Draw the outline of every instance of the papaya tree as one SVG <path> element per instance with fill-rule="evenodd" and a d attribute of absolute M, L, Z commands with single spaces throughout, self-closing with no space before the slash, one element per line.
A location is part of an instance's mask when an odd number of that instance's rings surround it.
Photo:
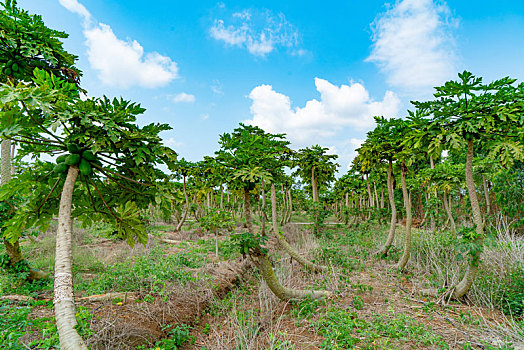
<path fill-rule="evenodd" d="M 32 83 L 33 69 L 38 68 L 46 71 L 53 75 L 67 79 L 71 82 L 78 84 L 81 72 L 74 65 L 77 57 L 65 51 L 62 45 L 62 40 L 68 37 L 66 33 L 54 30 L 46 27 L 40 16 L 30 14 L 26 11 L 18 7 L 16 1 L 6 0 L 0 3 L 0 83 L 7 84 L 14 86 L 21 82 Z M 6 184 L 11 180 L 12 166 L 11 159 L 14 152 L 14 144 L 11 140 L 6 138 L 1 141 L 1 185 Z M 2 239 L 9 259 L 8 264 L 12 267 L 23 260 L 18 240 L 11 242 L 6 239 Z M 29 281 L 47 277 L 46 273 L 29 268 L 27 277 Z M 12 112 L 19 112 L 18 108 L 14 108 L 9 104 L 4 104 L 0 107 L 5 111 L 12 109 Z M 13 201 L 12 206 L 6 206 L 10 212 L 17 206 Z"/>
<path fill-rule="evenodd" d="M 484 240 L 484 220 L 480 207 L 473 172 L 473 161 L 475 154 L 475 148 L 482 142 L 489 150 L 487 157 L 496 159 L 504 166 L 510 165 L 515 161 L 523 158 L 523 147 L 519 140 L 522 127 L 524 123 L 524 83 L 515 86 L 516 80 L 507 77 L 484 84 L 481 77 L 475 77 L 472 73 L 465 71 L 458 74 L 458 80 L 446 82 L 443 86 L 436 87 L 435 100 L 426 102 L 413 102 L 417 108 L 426 108 L 433 117 L 428 129 L 437 131 L 429 144 L 429 150 L 445 148 L 455 151 L 465 151 L 466 155 L 465 168 L 465 181 L 473 218 L 474 230 L 463 230 L 463 237 L 469 258 L 468 268 L 462 279 L 453 289 L 452 294 L 453 298 L 460 298 L 466 294 L 473 283 L 477 273 Z"/>
<path fill-rule="evenodd" d="M 244 215 L 246 220 L 247 232 L 236 236 L 240 243 L 241 251 L 248 256 L 261 273 L 264 280 L 272 292 L 281 300 L 310 297 L 319 298 L 330 294 L 328 292 L 320 291 L 295 290 L 284 287 L 276 277 L 268 255 L 268 250 L 263 246 L 269 237 L 255 233 L 252 221 L 251 206 L 251 195 L 262 182 L 269 183 L 273 182 L 273 177 L 269 169 L 275 165 L 274 156 L 268 148 L 268 144 L 281 142 L 284 136 L 266 133 L 258 127 L 240 124 L 231 134 L 227 133 L 220 136 L 220 149 L 217 153 L 217 160 L 229 169 L 232 175 L 230 182 L 241 188 L 243 193 L 244 209 Z"/>
<path fill-rule="evenodd" d="M 150 124 L 140 128 L 136 123 L 136 116 L 144 112 L 140 105 L 120 99 L 96 98 L 80 100 L 76 84 L 59 79 L 45 71 L 35 69 L 33 84 L 4 85 L 0 86 L 0 103 L 17 105 L 21 110 L 15 113 L 3 113 L 0 119 L 0 136 L 20 143 L 20 155 L 36 158 L 45 153 L 57 156 L 56 163 L 41 181 L 55 182 L 45 197 L 34 197 L 4 225 L 4 236 L 12 242 L 16 241 L 23 230 L 35 226 L 45 227 L 54 215 L 58 215 L 54 278 L 54 300 L 55 316 L 61 349 L 88 349 L 76 329 L 73 287 L 72 256 L 72 222 L 73 216 L 88 226 L 97 221 L 109 222 L 121 236 L 131 244 L 147 242 L 147 234 L 141 219 L 139 207 L 156 200 L 161 195 L 162 183 L 168 178 L 154 165 L 161 162 L 172 168 L 176 153 L 163 145 L 158 133 L 171 128 L 165 124 Z M 58 208 L 45 204 L 57 188 L 61 191 Z M 18 179 L 14 179 L 1 196 L 9 197 L 16 193 Z M 49 162 L 36 161 L 34 166 L 39 166 L 42 173 L 49 168 Z"/>

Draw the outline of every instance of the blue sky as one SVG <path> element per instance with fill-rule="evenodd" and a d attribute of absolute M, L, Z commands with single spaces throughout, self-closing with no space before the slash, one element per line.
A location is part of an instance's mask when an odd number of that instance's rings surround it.
<path fill-rule="evenodd" d="M 147 110 L 140 123 L 160 122 L 170 124 L 174 130 L 162 134 L 167 144 L 188 160 L 197 160 L 216 151 L 219 134 L 232 131 L 240 122 L 255 124 L 270 132 L 287 133 L 294 149 L 319 143 L 338 155 L 342 172 L 346 169 L 366 132 L 373 128 L 372 116 L 403 117 L 411 99 L 430 99 L 433 87 L 456 77 L 456 73 L 465 69 L 488 80 L 509 76 L 524 80 L 524 1 L 514 0 L 449 1 L 407 0 L 386 2 L 373 0 L 321 1 L 163 1 L 20 0 L 19 5 L 33 13 L 41 14 L 47 25 L 70 34 L 64 46 L 79 57 L 78 65 L 83 71 L 82 85 L 91 96 L 120 96 L 141 103 Z"/>

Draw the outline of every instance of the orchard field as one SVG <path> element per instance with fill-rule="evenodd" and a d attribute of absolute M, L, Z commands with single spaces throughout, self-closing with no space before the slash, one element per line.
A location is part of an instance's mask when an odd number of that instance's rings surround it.
<path fill-rule="evenodd" d="M 78 58 L 62 47 L 67 34 L 47 28 L 42 19 L 19 8 L 15 2 L 7 1 L 0 8 L 0 110 L 1 167 L 0 208 L 0 349 L 142 349 L 524 349 L 524 83 L 509 77 L 488 82 L 466 71 L 434 90 L 434 99 L 414 102 L 404 117 L 375 116 L 375 127 L 368 132 L 348 170 L 341 169 L 327 147 L 316 145 L 294 150 L 285 135 L 269 133 L 256 126 L 241 123 L 231 131 L 217 136 L 217 151 L 199 161 L 189 161 L 164 143 L 159 134 L 172 126 L 156 123 L 141 125 L 136 121 L 145 111 L 140 104 L 120 98 L 90 97 L 82 87 L 82 73 L 75 65 Z"/>

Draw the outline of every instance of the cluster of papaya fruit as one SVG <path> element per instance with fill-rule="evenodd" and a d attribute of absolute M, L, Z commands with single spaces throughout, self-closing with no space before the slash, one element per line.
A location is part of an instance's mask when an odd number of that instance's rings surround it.
<path fill-rule="evenodd" d="M 15 57 L 8 60 L 2 67 L 2 73 L 8 76 L 14 76 L 15 78 L 23 74 L 24 69 L 25 69 L 23 60 L 22 60 L 20 56 L 20 60 L 15 55 Z"/>
<path fill-rule="evenodd" d="M 87 149 L 83 149 L 75 144 L 68 144 L 67 147 L 69 154 L 65 154 L 60 156 L 56 159 L 57 164 L 54 168 L 54 172 L 58 174 L 66 174 L 69 166 L 78 165 L 81 174 L 87 176 L 91 175 L 92 171 L 92 163 L 98 164 L 99 162 L 96 156 L 92 151 Z"/>

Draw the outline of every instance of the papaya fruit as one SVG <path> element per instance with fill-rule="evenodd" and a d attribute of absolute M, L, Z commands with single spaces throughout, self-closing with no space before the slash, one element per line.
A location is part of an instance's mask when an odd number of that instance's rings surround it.
<path fill-rule="evenodd" d="M 88 161 L 85 159 L 81 159 L 79 165 L 79 169 L 81 174 L 85 176 L 87 176 L 91 174 L 92 170 L 92 168 Z"/>
<path fill-rule="evenodd" d="M 81 152 L 81 148 L 76 144 L 72 143 L 68 144 L 67 143 L 67 148 L 70 153 L 73 154 L 77 154 Z"/>
<path fill-rule="evenodd" d="M 12 68 L 13 72 L 17 72 L 19 71 L 19 67 L 17 63 L 13 63 Z"/>
<path fill-rule="evenodd" d="M 82 157 L 78 154 L 69 154 L 65 160 L 65 164 L 70 165 L 75 165 L 79 163 L 81 158 Z"/>
<path fill-rule="evenodd" d="M 91 150 L 85 150 L 82 154 L 82 158 L 86 159 L 88 161 L 95 161 L 96 159 L 96 157 Z"/>
<path fill-rule="evenodd" d="M 6 75 L 11 75 L 12 74 L 12 70 L 10 68 L 6 68 L 4 71 Z"/>
<path fill-rule="evenodd" d="M 64 163 L 66 159 L 69 156 L 66 154 L 64 155 L 62 155 L 56 158 L 56 162 L 57 164 Z"/>
<path fill-rule="evenodd" d="M 65 173 L 66 172 L 68 167 L 67 166 L 65 163 L 59 163 L 54 167 L 53 172 L 57 174 Z"/>

